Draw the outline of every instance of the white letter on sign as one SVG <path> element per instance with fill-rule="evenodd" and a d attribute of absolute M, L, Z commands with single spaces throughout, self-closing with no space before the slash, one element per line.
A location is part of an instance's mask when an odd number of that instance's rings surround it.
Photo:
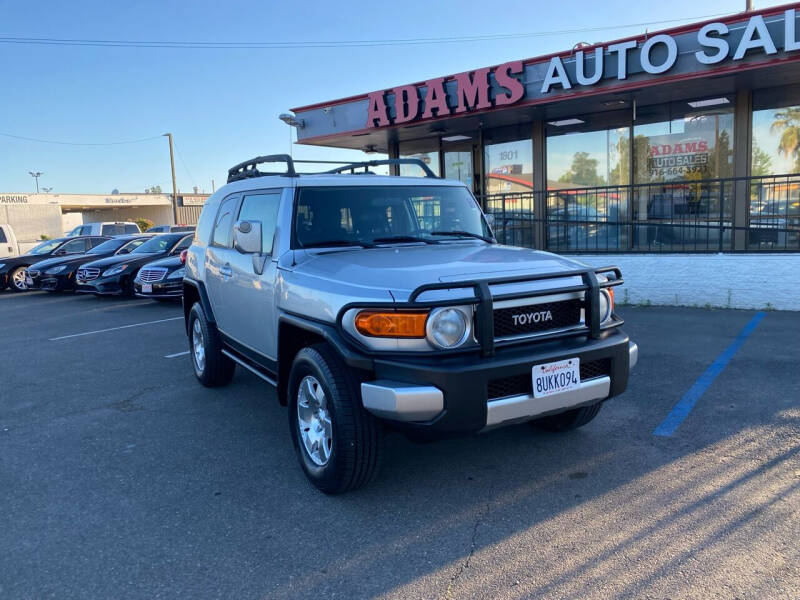
<path fill-rule="evenodd" d="M 701 28 L 698 33 L 698 41 L 700 45 L 709 48 L 716 48 L 717 52 L 711 56 L 704 51 L 697 51 L 695 54 L 697 61 L 703 64 L 715 64 L 721 62 L 727 57 L 729 50 L 729 46 L 728 41 L 717 37 L 711 37 L 709 34 L 713 32 L 719 35 L 728 35 L 728 26 L 723 23 L 710 23 Z"/>
<path fill-rule="evenodd" d="M 594 58 L 594 71 L 591 77 L 585 76 L 585 69 L 584 54 L 583 50 L 576 51 L 576 80 L 579 85 L 592 85 L 598 82 L 603 74 L 603 48 L 599 47 L 595 49 Z"/>
<path fill-rule="evenodd" d="M 627 78 L 627 51 L 636 47 L 638 43 L 634 40 L 630 40 L 630 41 L 609 45 L 608 48 L 609 53 L 616 52 L 618 53 L 618 79 L 623 80 Z"/>
<path fill-rule="evenodd" d="M 766 54 L 776 54 L 777 50 L 767 28 L 762 16 L 757 15 L 750 18 L 750 19 L 735 53 L 733 60 L 741 60 L 749 49 L 763 48 Z M 759 37 L 753 40 L 753 35 L 757 32 Z"/>
<path fill-rule="evenodd" d="M 800 50 L 800 42 L 798 42 L 796 38 L 795 15 L 795 9 L 790 9 L 785 12 L 785 35 L 784 48 L 786 52 Z"/>
<path fill-rule="evenodd" d="M 562 62 L 560 58 L 556 56 L 551 59 L 546 76 L 543 82 L 541 90 L 542 93 L 548 93 L 552 84 L 560 83 L 564 89 L 571 89 L 571 84 L 568 77 Z"/>
<path fill-rule="evenodd" d="M 677 58 L 677 45 L 674 39 L 670 35 L 660 34 L 649 38 L 643 45 L 641 50 L 640 59 L 643 68 L 647 73 L 654 74 L 663 73 L 673 66 Z M 664 44 L 667 49 L 667 59 L 661 64 L 656 66 L 651 63 L 650 52 L 655 44 Z"/>

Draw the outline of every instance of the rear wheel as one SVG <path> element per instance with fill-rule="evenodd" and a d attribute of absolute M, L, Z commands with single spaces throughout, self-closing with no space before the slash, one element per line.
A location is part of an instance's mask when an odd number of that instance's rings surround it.
<path fill-rule="evenodd" d="M 545 417 L 531 422 L 531 425 L 542 428 L 549 431 L 556 432 L 568 431 L 578 428 L 587 424 L 594 419 L 599 412 L 603 402 L 599 402 L 594 404 L 582 407 L 558 414 Z"/>
<path fill-rule="evenodd" d="M 190 312 L 188 337 L 189 335 L 190 354 L 196 377 L 205 387 L 216 387 L 226 385 L 232 379 L 236 365 L 233 361 L 222 353 L 222 347 L 216 327 L 208 321 L 200 304 L 195 302 Z"/>
<path fill-rule="evenodd" d="M 19 266 L 10 273 L 9 282 L 9 288 L 14 292 L 22 292 L 27 291 L 28 288 L 26 282 L 27 271 L 26 273 L 27 266 Z"/>
<path fill-rule="evenodd" d="M 373 480 L 379 470 L 383 440 L 382 424 L 362 407 L 359 382 L 350 368 L 325 344 L 318 344 L 301 350 L 294 359 L 288 385 L 288 410 L 291 435 L 301 466 L 307 477 L 318 489 L 329 494 L 336 494 L 359 488 Z"/>

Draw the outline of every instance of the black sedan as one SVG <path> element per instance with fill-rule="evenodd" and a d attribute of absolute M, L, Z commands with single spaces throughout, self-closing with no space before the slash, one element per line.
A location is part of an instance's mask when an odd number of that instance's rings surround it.
<path fill-rule="evenodd" d="M 185 252 L 181 252 L 180 256 L 172 256 L 149 263 L 141 268 L 134 282 L 135 296 L 159 299 L 181 299 L 183 294 L 183 279 L 185 271 Z"/>
<path fill-rule="evenodd" d="M 110 239 L 93 248 L 84 254 L 62 256 L 49 259 L 38 262 L 27 270 L 29 289 L 39 289 L 51 292 L 69 291 L 75 289 L 75 275 L 77 270 L 82 264 L 107 257 L 126 255 L 145 242 L 152 236 L 145 234 L 138 234 L 134 235 L 124 235 Z"/>
<path fill-rule="evenodd" d="M 168 233 L 154 236 L 128 254 L 121 256 L 113 256 L 83 264 L 78 268 L 76 282 L 76 292 L 83 293 L 93 293 L 99 295 L 134 295 L 134 281 L 140 268 L 146 264 L 158 259 L 173 255 L 177 256 L 191 245 L 193 234 L 179 233 Z"/>
<path fill-rule="evenodd" d="M 112 238 L 105 236 L 80 236 L 78 237 L 67 237 L 44 241 L 24 255 L 0 259 L 0 290 L 8 288 L 15 292 L 23 292 L 27 290 L 31 282 L 28 278 L 26 271 L 31 265 L 50 258 L 84 254 L 92 248 Z"/>

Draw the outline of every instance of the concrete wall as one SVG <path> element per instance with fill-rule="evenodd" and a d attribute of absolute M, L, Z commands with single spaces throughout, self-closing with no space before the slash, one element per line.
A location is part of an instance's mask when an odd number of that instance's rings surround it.
<path fill-rule="evenodd" d="M 690 305 L 741 308 L 771 308 L 783 310 L 800 310 L 800 254 L 671 254 L 615 255 L 569 255 L 595 267 L 614 265 L 621 268 L 625 284 L 616 289 L 616 301 L 635 304 Z"/>
<path fill-rule="evenodd" d="M 82 223 L 109 221 L 132 221 L 138 218 L 146 218 L 151 220 L 155 224 L 173 224 L 173 215 L 171 206 L 152 206 L 121 207 L 117 208 L 89 209 L 69 212 L 78 212 L 82 217 Z"/>
<path fill-rule="evenodd" d="M 51 237 L 58 237 L 63 234 L 62 227 L 61 210 L 59 206 L 45 205 L 0 205 L 0 222 L 10 224 L 14 231 L 22 250 L 29 248 L 34 243 L 39 243 L 41 234 Z"/>

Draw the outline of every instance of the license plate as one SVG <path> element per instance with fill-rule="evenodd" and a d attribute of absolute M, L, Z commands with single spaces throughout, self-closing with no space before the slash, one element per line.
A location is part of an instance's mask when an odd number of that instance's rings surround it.
<path fill-rule="evenodd" d="M 29 286 L 33 286 L 33 280 L 30 276 L 26 276 L 26 285 Z"/>
<path fill-rule="evenodd" d="M 145 293 L 152 293 L 153 289 L 153 288 L 152 284 L 142 284 L 142 292 Z"/>
<path fill-rule="evenodd" d="M 534 366 L 532 372 L 534 397 L 540 398 L 575 389 L 580 385 L 579 358 L 573 358 Z"/>

